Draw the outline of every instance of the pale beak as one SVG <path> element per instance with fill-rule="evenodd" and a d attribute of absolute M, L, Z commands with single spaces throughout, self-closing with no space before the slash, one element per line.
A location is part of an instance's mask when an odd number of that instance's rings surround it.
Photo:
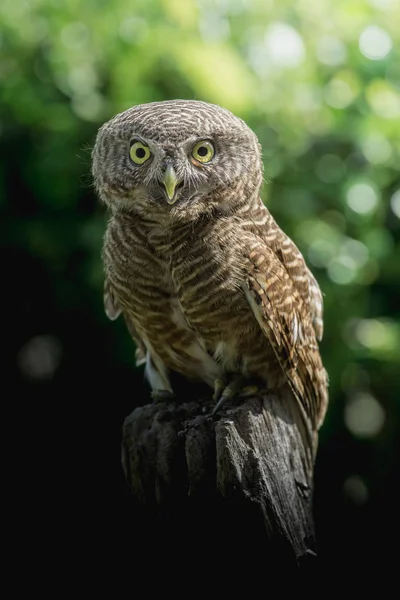
<path fill-rule="evenodd" d="M 172 205 L 177 200 L 176 193 L 176 188 L 180 181 L 175 171 L 171 165 L 168 165 L 165 171 L 162 181 L 166 190 L 167 194 L 167 202 Z"/>

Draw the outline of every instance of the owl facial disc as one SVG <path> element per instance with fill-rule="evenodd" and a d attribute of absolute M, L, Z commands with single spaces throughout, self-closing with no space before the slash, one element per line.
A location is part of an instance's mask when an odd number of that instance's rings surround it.
<path fill-rule="evenodd" d="M 167 201 L 170 205 L 174 204 L 178 197 L 177 192 L 177 188 L 181 182 L 176 173 L 172 165 L 168 165 L 165 171 L 162 181 L 164 185 L 167 195 Z"/>

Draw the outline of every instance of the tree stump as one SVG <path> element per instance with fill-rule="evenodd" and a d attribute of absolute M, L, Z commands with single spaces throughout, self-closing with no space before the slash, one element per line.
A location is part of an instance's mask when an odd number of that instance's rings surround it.
<path fill-rule="evenodd" d="M 209 398 L 174 402 L 152 403 L 135 409 L 126 419 L 123 428 L 122 459 L 125 475 L 137 510 L 144 508 L 148 518 L 162 530 L 166 547 L 179 540 L 183 558 L 188 554 L 232 567 L 239 566 L 244 577 L 245 565 L 254 570 L 255 564 L 267 569 L 273 579 L 275 567 L 284 567 L 287 574 L 315 571 L 316 547 L 312 511 L 312 472 L 299 425 L 301 418 L 297 405 L 284 404 L 272 393 L 266 392 L 235 405 L 226 406 L 214 416 L 210 416 L 215 403 Z"/>

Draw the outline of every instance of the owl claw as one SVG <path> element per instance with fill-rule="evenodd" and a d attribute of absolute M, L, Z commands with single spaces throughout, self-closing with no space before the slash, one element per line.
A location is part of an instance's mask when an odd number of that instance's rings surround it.
<path fill-rule="evenodd" d="M 218 402 L 227 386 L 227 380 L 222 378 L 220 379 L 216 379 L 214 384 L 214 388 L 213 401 Z"/>
<path fill-rule="evenodd" d="M 229 383 L 225 380 L 216 380 L 215 385 L 214 397 L 213 397 L 216 402 L 216 404 L 211 414 L 214 416 L 223 405 L 228 401 L 235 397 L 240 395 L 239 392 L 243 385 L 243 377 L 239 375 L 234 377 Z"/>
<path fill-rule="evenodd" d="M 214 416 L 225 403 L 232 400 L 234 398 L 246 398 L 254 396 L 260 391 L 260 387 L 257 385 L 248 385 L 244 386 L 244 379 L 241 375 L 236 376 L 228 383 L 222 380 L 216 380 L 215 385 L 215 389 L 213 399 L 217 402 L 210 416 Z M 218 389 L 218 395 L 216 394 Z"/>
<path fill-rule="evenodd" d="M 230 399 L 231 398 L 225 395 L 222 395 L 220 398 L 212 411 L 211 416 L 214 416 L 225 403 L 226 401 Z"/>
<path fill-rule="evenodd" d="M 257 395 L 260 391 L 260 387 L 257 385 L 250 385 L 243 387 L 239 395 L 239 397 L 244 398 L 251 397 Z"/>
<path fill-rule="evenodd" d="M 166 402 L 170 401 L 175 400 L 176 396 L 175 395 L 172 391 L 164 389 L 154 389 L 156 390 L 152 390 L 151 395 L 152 400 L 156 403 Z"/>

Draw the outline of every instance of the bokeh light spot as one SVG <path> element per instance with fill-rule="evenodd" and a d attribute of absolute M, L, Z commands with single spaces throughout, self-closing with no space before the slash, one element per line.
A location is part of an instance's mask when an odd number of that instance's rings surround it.
<path fill-rule="evenodd" d="M 199 26 L 200 34 L 204 41 L 212 43 L 227 39 L 230 35 L 230 28 L 229 21 L 225 18 L 217 14 L 208 12 L 200 19 Z"/>
<path fill-rule="evenodd" d="M 400 346 L 400 340 L 398 334 L 398 330 L 390 320 L 376 319 L 358 319 L 355 331 L 355 338 L 361 345 L 371 350 L 391 351 Z"/>
<path fill-rule="evenodd" d="M 149 31 L 148 25 L 144 19 L 136 17 L 129 17 L 122 20 L 120 24 L 119 31 L 120 38 L 126 42 L 133 45 L 142 43 L 148 35 Z"/>
<path fill-rule="evenodd" d="M 342 109 L 347 107 L 353 100 L 355 96 L 350 86 L 347 82 L 340 79 L 334 79 L 329 82 L 325 88 L 325 97 L 326 103 L 330 106 L 334 108 Z"/>
<path fill-rule="evenodd" d="M 71 89 L 74 93 L 83 94 L 87 92 L 91 92 L 96 86 L 98 82 L 96 73 L 91 65 L 83 63 L 80 65 L 75 67 L 69 72 L 68 81 L 69 85 Z"/>
<path fill-rule="evenodd" d="M 76 50 L 81 50 L 87 43 L 89 39 L 89 33 L 87 28 L 85 24 L 81 22 L 73 22 L 66 25 L 62 28 L 60 35 L 61 40 L 65 47 L 69 49 Z"/>
<path fill-rule="evenodd" d="M 371 163 L 377 165 L 381 165 L 390 161 L 392 157 L 392 148 L 390 144 L 386 138 L 382 135 L 378 133 L 373 133 L 366 137 L 362 144 L 362 148 L 365 158 Z"/>
<path fill-rule="evenodd" d="M 362 438 L 369 438 L 374 437 L 382 430 L 385 420 L 385 411 L 378 401 L 371 395 L 367 393 L 359 393 L 353 397 L 345 407 L 344 418 L 346 426 L 353 435 Z"/>
<path fill-rule="evenodd" d="M 390 35 L 383 29 L 375 25 L 371 25 L 364 29 L 359 38 L 359 47 L 362 54 L 369 59 L 374 60 L 384 59 L 391 50 L 393 45 Z"/>
<path fill-rule="evenodd" d="M 364 481 L 361 477 L 357 475 L 353 475 L 346 479 L 343 486 L 343 490 L 346 496 L 354 503 L 358 505 L 365 504 L 368 500 L 369 496 L 369 492 L 367 487 Z"/>
<path fill-rule="evenodd" d="M 392 157 L 392 147 L 388 140 L 381 134 L 378 133 L 374 133 L 367 136 L 362 143 L 362 150 L 364 155 L 369 162 L 373 164 L 384 164 L 389 162 Z"/>
<path fill-rule="evenodd" d="M 400 219 L 400 189 L 398 189 L 392 196 L 390 202 L 393 213 Z"/>
<path fill-rule="evenodd" d="M 285 23 L 275 23 L 269 27 L 265 37 L 265 46 L 269 59 L 273 64 L 282 68 L 291 68 L 299 66 L 303 61 L 305 57 L 305 49 L 302 37 L 297 30 Z"/>
<path fill-rule="evenodd" d="M 317 47 L 317 56 L 319 61 L 324 64 L 331 66 L 336 66 L 343 63 L 346 59 L 347 55 L 347 50 L 345 44 L 339 38 L 332 36 L 323 36 L 319 41 Z"/>
<path fill-rule="evenodd" d="M 336 245 L 330 241 L 322 238 L 313 241 L 308 249 L 308 256 L 312 264 L 318 267 L 323 267 L 327 266 L 336 254 Z"/>
<path fill-rule="evenodd" d="M 30 339 L 20 350 L 17 356 L 17 362 L 21 372 L 28 378 L 40 380 L 49 379 L 53 376 L 60 363 L 62 355 L 62 349 L 60 341 L 54 336 L 50 335 L 39 335 Z"/>
<path fill-rule="evenodd" d="M 93 91 L 92 93 L 75 95 L 72 100 L 72 107 L 75 113 L 83 120 L 97 122 L 104 113 L 106 105 L 104 97 L 99 93 Z"/>
<path fill-rule="evenodd" d="M 393 7 L 398 3 L 398 0 L 368 0 L 368 4 L 374 8 L 380 10 L 384 11 L 389 10 Z"/>
<path fill-rule="evenodd" d="M 366 97 L 368 102 L 375 113 L 378 116 L 388 120 L 397 119 L 400 115 L 400 94 L 392 88 L 388 83 L 382 80 L 374 80 L 368 87 L 366 91 Z"/>
<path fill-rule="evenodd" d="M 346 196 L 347 204 L 354 212 L 362 214 L 367 214 L 373 211 L 378 206 L 378 196 L 374 188 L 369 183 L 356 183 L 349 188 Z"/>
<path fill-rule="evenodd" d="M 347 256 L 338 256 L 333 259 L 329 264 L 327 270 L 329 278 L 336 283 L 341 285 L 345 285 L 351 283 L 355 278 L 357 274 L 357 268 L 354 262 L 351 257 Z"/>
<path fill-rule="evenodd" d="M 349 257 L 357 268 L 360 268 L 366 264 L 369 258 L 369 252 L 367 247 L 361 242 L 357 240 L 349 238 L 346 238 L 341 247 L 340 250 L 341 255 Z"/>

